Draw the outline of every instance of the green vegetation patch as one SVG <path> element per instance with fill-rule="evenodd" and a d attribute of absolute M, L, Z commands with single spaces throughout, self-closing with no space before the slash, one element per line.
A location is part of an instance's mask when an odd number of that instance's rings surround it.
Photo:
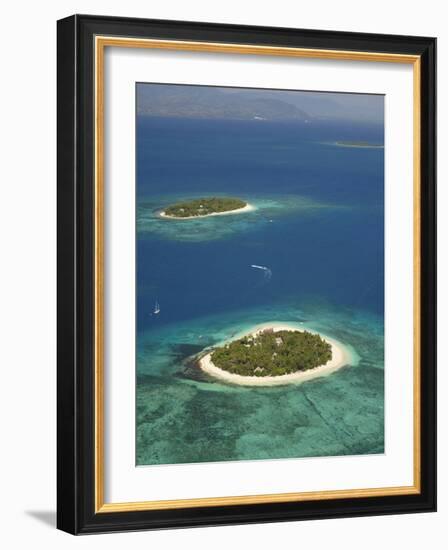
<path fill-rule="evenodd" d="M 213 351 L 211 357 L 212 363 L 219 368 L 235 374 L 246 376 L 277 376 L 309 370 L 325 364 L 332 358 L 331 345 L 318 335 L 305 331 L 293 331 L 283 330 L 275 332 L 271 329 L 267 329 L 254 336 L 248 335 Z"/>
<path fill-rule="evenodd" d="M 194 217 L 207 215 L 215 213 L 219 213 L 231 211 L 245 207 L 247 203 L 237 198 L 225 197 L 213 197 L 209 198 L 202 198 L 179 202 L 169 206 L 164 210 L 165 214 L 169 216 L 184 218 L 185 217 Z"/>

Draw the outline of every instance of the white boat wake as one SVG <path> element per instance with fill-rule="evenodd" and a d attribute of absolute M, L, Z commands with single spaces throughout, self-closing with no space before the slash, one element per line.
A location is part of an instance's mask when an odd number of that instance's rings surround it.
<path fill-rule="evenodd" d="M 254 264 L 251 264 L 250 267 L 253 268 L 261 270 L 264 272 L 264 278 L 267 282 L 268 281 L 270 280 L 272 276 L 272 272 L 268 267 Z"/>

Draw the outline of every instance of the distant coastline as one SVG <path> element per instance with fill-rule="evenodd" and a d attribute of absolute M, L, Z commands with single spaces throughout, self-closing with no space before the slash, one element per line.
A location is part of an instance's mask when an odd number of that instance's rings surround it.
<path fill-rule="evenodd" d="M 276 376 L 246 376 L 235 374 L 219 368 L 213 364 L 211 358 L 213 350 L 208 353 L 199 359 L 198 364 L 199 368 L 204 372 L 213 377 L 228 383 L 247 386 L 271 386 L 289 384 L 299 384 L 320 377 L 327 376 L 347 365 L 352 365 L 357 363 L 356 359 L 347 347 L 335 340 L 323 335 L 319 335 L 331 346 L 332 358 L 325 364 L 309 370 Z M 290 324 L 274 322 L 256 326 L 249 331 L 243 334 L 247 336 L 254 336 L 265 330 L 282 331 L 291 331 L 304 330 Z M 238 337 L 244 336 L 241 333 Z"/>
<path fill-rule="evenodd" d="M 331 142 L 326 144 L 342 147 L 352 148 L 375 149 L 380 149 L 384 148 L 384 145 L 378 144 L 362 141 L 337 141 Z"/>

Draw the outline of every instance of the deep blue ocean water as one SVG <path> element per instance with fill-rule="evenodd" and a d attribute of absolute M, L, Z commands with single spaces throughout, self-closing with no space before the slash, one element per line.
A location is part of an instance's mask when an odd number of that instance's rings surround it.
<path fill-rule="evenodd" d="M 384 451 L 383 300 L 384 148 L 342 147 L 333 142 L 354 140 L 383 143 L 383 126 L 337 122 L 287 123 L 282 122 L 137 118 L 137 464 L 150 464 L 373 453 Z M 360 358 L 359 366 L 343 368 L 329 377 L 296 386 L 269 388 L 235 388 L 210 379 L 192 370 L 187 359 L 206 346 L 215 344 L 244 328 L 272 320 L 299 322 L 332 336 L 351 346 Z M 156 213 L 179 198 L 217 195 L 239 196 L 255 206 L 255 212 L 193 220 L 162 220 Z M 268 279 L 250 264 L 268 266 L 273 276 Z M 156 299 L 160 304 L 160 315 L 151 315 Z"/>

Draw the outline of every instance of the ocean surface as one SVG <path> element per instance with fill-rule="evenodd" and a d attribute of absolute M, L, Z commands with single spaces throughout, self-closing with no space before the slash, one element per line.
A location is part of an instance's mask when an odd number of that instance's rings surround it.
<path fill-rule="evenodd" d="M 383 144 L 383 126 L 337 122 L 286 122 L 174 119 L 139 116 L 137 120 L 137 385 L 136 464 L 144 465 L 384 453 L 384 246 L 384 148 L 342 147 L 333 142 L 356 140 Z M 208 377 L 193 366 L 192 356 L 257 324 L 271 321 L 293 322 L 331 336 L 350 347 L 359 359 L 357 366 L 346 366 L 332 375 L 297 385 L 259 388 L 228 385 Z M 257 208 L 253 212 L 191 220 L 168 220 L 158 217 L 158 212 L 177 199 L 217 195 L 241 197 Z M 252 263 L 268 267 L 272 275 L 250 267 Z M 155 301 L 160 304 L 160 314 L 153 315 Z"/>

